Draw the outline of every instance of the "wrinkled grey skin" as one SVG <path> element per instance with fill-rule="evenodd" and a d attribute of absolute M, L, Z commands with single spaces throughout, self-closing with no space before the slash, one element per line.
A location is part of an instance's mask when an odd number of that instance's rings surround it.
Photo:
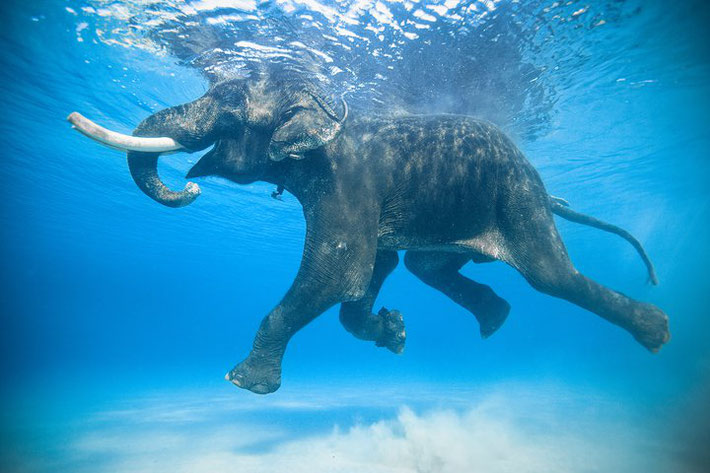
<path fill-rule="evenodd" d="M 306 84 L 262 74 L 251 79 L 219 83 L 194 102 L 160 111 L 143 121 L 133 134 L 148 137 L 169 136 L 193 152 L 215 145 L 188 173 L 188 177 L 215 175 L 243 184 L 261 180 L 282 186 L 302 203 L 307 226 L 302 262 L 294 282 L 279 304 L 262 321 L 249 356 L 228 373 L 227 378 L 238 386 L 260 394 L 274 392 L 281 384 L 281 363 L 288 341 L 296 332 L 333 305 L 341 303 L 340 317 L 345 328 L 357 337 L 400 354 L 406 338 L 401 313 L 384 309 L 373 315 L 373 305 L 382 284 L 398 263 L 398 250 L 406 250 L 404 265 L 425 283 L 437 289 L 474 314 L 484 338 L 494 333 L 507 318 L 510 306 L 489 287 L 461 275 L 458 270 L 469 261 L 479 263 L 502 260 L 518 270 L 535 289 L 572 302 L 627 330 L 646 348 L 655 352 L 669 339 L 667 316 L 657 307 L 634 300 L 586 278 L 573 267 L 553 220 L 553 213 L 618 233 L 636 244 L 655 279 L 652 268 L 640 245 L 622 230 L 567 209 L 559 198 L 551 200 L 538 174 L 512 142 L 491 124 L 465 116 L 442 115 L 393 118 L 349 117 L 344 123 Z M 160 182 L 156 170 L 158 154 L 128 152 L 129 167 L 138 186 L 153 199 L 172 207 L 187 205 L 196 197 L 195 193 L 170 191 Z"/>

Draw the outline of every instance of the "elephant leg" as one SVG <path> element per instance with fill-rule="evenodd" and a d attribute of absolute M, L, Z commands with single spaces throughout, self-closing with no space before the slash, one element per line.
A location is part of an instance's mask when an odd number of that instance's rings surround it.
<path fill-rule="evenodd" d="M 505 321 L 510 310 L 510 305 L 496 294 L 489 286 L 478 283 L 458 273 L 462 266 L 472 259 L 472 255 L 467 253 L 442 252 L 438 251 L 408 251 L 405 255 L 405 264 L 410 271 L 426 284 L 440 291 L 473 314 L 479 322 L 481 337 L 485 339 L 492 335 Z M 479 262 L 489 261 L 483 258 Z"/>
<path fill-rule="evenodd" d="M 342 302 L 340 312 L 340 320 L 344 327 L 357 338 L 368 341 L 374 341 L 377 346 L 385 347 L 397 354 L 401 354 L 404 348 L 406 334 L 402 315 L 396 310 L 390 311 L 383 307 L 376 316 L 372 312 L 373 306 L 384 281 L 395 268 L 399 261 L 398 252 L 387 250 L 378 250 L 376 256 L 372 278 L 363 298 L 355 301 Z"/>
<path fill-rule="evenodd" d="M 518 270 L 535 289 L 553 296 L 564 299 L 592 312 L 630 332 L 638 342 L 652 352 L 656 352 L 669 340 L 668 319 L 665 313 L 654 305 L 633 300 L 625 295 L 610 289 L 586 277 L 577 271 L 570 260 L 564 245 L 550 216 L 549 220 L 532 218 L 526 219 L 527 228 L 515 239 L 506 234 L 507 261 Z"/>
<path fill-rule="evenodd" d="M 237 386 L 263 395 L 278 390 L 281 380 L 281 363 L 288 342 L 296 332 L 333 305 L 343 302 L 361 299 L 365 294 L 371 278 L 375 259 L 377 240 L 377 216 L 360 215 L 352 218 L 352 222 L 347 221 L 348 213 L 339 212 L 341 217 L 323 217 L 322 212 L 312 211 L 315 222 L 307 222 L 306 240 L 301 265 L 294 282 L 281 301 L 263 320 L 257 333 L 250 354 L 226 375 L 226 379 Z"/>

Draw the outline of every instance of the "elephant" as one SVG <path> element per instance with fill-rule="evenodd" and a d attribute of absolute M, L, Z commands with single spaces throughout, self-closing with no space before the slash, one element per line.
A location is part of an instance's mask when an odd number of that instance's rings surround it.
<path fill-rule="evenodd" d="M 534 289 L 577 305 L 626 330 L 645 348 L 655 353 L 669 340 L 668 316 L 659 308 L 611 290 L 580 273 L 573 265 L 554 222 L 553 215 L 615 233 L 632 243 L 645 263 L 651 282 L 657 283 L 654 268 L 640 243 L 625 230 L 572 210 L 564 199 L 549 195 L 537 171 L 509 137 L 495 125 L 473 117 L 447 114 L 375 116 L 348 112 L 347 103 L 335 104 L 307 79 L 261 71 L 246 78 L 224 80 L 211 85 L 205 94 L 194 101 L 162 110 L 144 119 L 130 136 L 108 131 L 75 112 L 68 118 L 77 130 L 102 143 L 127 152 L 128 167 L 136 184 L 149 197 L 170 208 L 191 204 L 200 194 L 200 188 L 190 181 L 182 191 L 172 191 L 162 183 L 157 172 L 158 157 L 165 152 L 210 150 L 189 171 L 186 177 L 219 176 L 240 184 L 263 181 L 277 185 L 276 197 L 285 189 L 301 203 L 307 225 L 302 260 L 293 284 L 261 323 L 248 356 L 226 374 L 227 381 L 258 394 L 275 392 L 281 385 L 281 364 L 288 342 L 295 333 L 332 306 L 340 304 L 340 322 L 354 336 L 401 354 L 406 336 L 402 313 L 384 308 L 373 314 L 373 305 L 386 278 L 399 263 L 399 250 L 405 250 L 404 265 L 422 282 L 438 290 L 472 313 L 479 323 L 481 336 L 486 339 L 499 329 L 509 315 L 510 305 L 490 288 L 459 273 L 466 263 L 505 262 L 521 273 Z"/>

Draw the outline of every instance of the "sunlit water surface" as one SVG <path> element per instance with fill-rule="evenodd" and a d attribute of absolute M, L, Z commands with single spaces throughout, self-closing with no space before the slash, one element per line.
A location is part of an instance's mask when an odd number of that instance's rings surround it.
<path fill-rule="evenodd" d="M 561 2 L 360 0 L 337 2 L 312 0 L 86 1 L 3 1 L 0 51 L 0 150 L 2 267 L 0 471 L 6 472 L 83 471 L 177 472 L 228 471 L 359 472 L 509 472 L 708 471 L 710 375 L 709 191 L 710 53 L 704 31 L 710 17 L 702 2 L 671 3 L 656 1 Z M 202 180 L 203 196 L 189 208 L 174 210 L 152 203 L 132 184 L 122 154 L 98 146 L 72 131 L 64 119 L 74 109 L 115 130 L 127 132 L 151 112 L 201 96 L 211 80 L 239 76 L 265 62 L 310 76 L 334 97 L 343 94 L 357 113 L 464 113 L 496 122 L 517 142 L 541 174 L 550 192 L 567 198 L 574 208 L 623 226 L 642 241 L 656 265 L 662 285 L 650 287 L 634 249 L 617 237 L 559 220 L 558 224 L 575 264 L 588 275 L 635 298 L 657 304 L 670 315 L 673 340 L 656 356 L 648 354 L 621 330 L 572 305 L 535 292 L 510 268 L 502 264 L 464 267 L 464 273 L 491 286 L 514 307 L 506 324 L 493 338 L 481 342 L 473 317 L 399 267 L 386 283 L 377 303 L 401 309 L 407 324 L 407 350 L 399 357 L 353 338 L 341 328 L 333 308 L 295 337 L 285 358 L 282 389 L 263 398 L 221 381 L 223 374 L 246 355 L 259 322 L 286 291 L 298 267 L 305 228 L 299 206 L 291 195 L 275 202 L 269 184 L 238 186 L 213 178 Z M 161 175 L 176 188 L 198 156 L 172 155 L 162 160 Z"/>

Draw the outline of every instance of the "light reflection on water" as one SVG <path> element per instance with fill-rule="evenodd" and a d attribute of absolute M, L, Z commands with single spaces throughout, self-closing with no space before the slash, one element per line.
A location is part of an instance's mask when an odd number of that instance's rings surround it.
<path fill-rule="evenodd" d="M 272 2 L 151 2 L 147 9 L 141 2 L 95 1 L 69 8 L 75 17 L 77 41 L 85 43 L 95 42 L 175 56 L 213 80 L 245 73 L 246 69 L 264 61 L 279 62 L 292 69 L 310 74 L 337 94 L 348 91 L 355 105 L 381 111 L 440 112 L 476 114 L 516 129 L 519 134 L 530 137 L 546 132 L 556 95 L 555 82 L 591 58 L 583 47 L 605 33 L 596 30 L 604 25 L 608 29 L 634 19 L 634 6 L 607 2 L 590 6 L 575 2 L 506 2 L 489 0 L 469 2 L 447 0 L 443 2 L 381 1 L 362 0 L 331 2 L 280 0 Z M 566 41 L 573 36 L 575 43 Z"/>

